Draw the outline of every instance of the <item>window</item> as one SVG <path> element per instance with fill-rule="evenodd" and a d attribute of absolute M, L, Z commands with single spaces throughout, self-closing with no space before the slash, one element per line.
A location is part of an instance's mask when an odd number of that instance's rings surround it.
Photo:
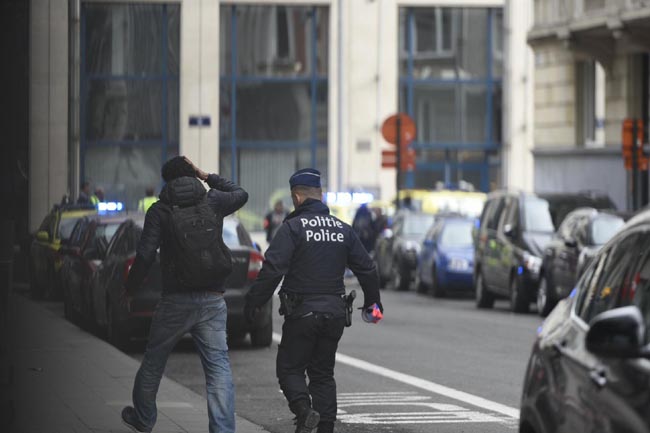
<path fill-rule="evenodd" d="M 487 229 L 492 230 L 497 230 L 500 218 L 503 212 L 505 205 L 505 198 L 496 199 L 489 211 L 487 218 L 488 218 L 487 223 Z"/>
<path fill-rule="evenodd" d="M 593 241 L 593 245 L 603 245 L 613 237 L 624 224 L 624 221 L 620 218 L 612 216 L 601 216 L 603 217 L 598 217 L 593 220 L 591 226 L 591 240 Z"/>
<path fill-rule="evenodd" d="M 605 113 L 605 74 L 604 70 L 600 64 L 594 61 L 583 61 L 576 64 L 577 117 L 577 141 L 579 145 L 583 145 L 589 147 L 602 147 L 605 143 L 604 119 Z"/>
<path fill-rule="evenodd" d="M 597 270 L 591 283 L 591 287 L 586 297 L 580 316 L 587 324 L 598 314 L 621 305 L 621 299 L 628 299 L 634 281 L 633 268 L 639 257 L 639 253 L 647 251 L 643 243 L 648 241 L 646 234 L 634 232 L 612 247 L 609 252 L 603 255 L 599 261 Z"/>
<path fill-rule="evenodd" d="M 80 146 L 81 178 L 106 191 L 106 200 L 123 202 L 127 209 L 136 209 L 147 187 L 154 187 L 160 183 L 160 168 L 163 162 L 178 153 L 180 114 L 179 110 L 180 40 L 180 4 L 129 4 L 82 2 L 81 8 L 80 63 Z"/>
<path fill-rule="evenodd" d="M 504 226 L 510 224 L 513 233 L 518 233 L 520 224 L 519 205 L 519 200 L 515 198 L 511 198 L 509 201 L 507 214 L 504 219 Z"/>
<path fill-rule="evenodd" d="M 523 212 L 523 220 L 524 230 L 534 232 L 540 232 L 551 233 L 555 232 L 549 209 L 549 204 L 545 199 L 534 198 L 530 197 L 524 201 Z"/>
<path fill-rule="evenodd" d="M 442 232 L 440 239 L 440 245 L 447 247 L 471 247 L 473 244 L 472 232 L 473 224 L 470 222 L 451 222 L 446 224 Z"/>

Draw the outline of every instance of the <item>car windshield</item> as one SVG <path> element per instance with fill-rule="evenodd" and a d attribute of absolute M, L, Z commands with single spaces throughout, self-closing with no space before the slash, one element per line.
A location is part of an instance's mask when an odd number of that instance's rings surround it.
<path fill-rule="evenodd" d="M 224 221 L 223 230 L 223 239 L 225 244 L 229 247 L 236 247 L 241 245 L 239 239 L 237 232 L 237 223 L 233 221 Z"/>
<path fill-rule="evenodd" d="M 624 225 L 623 219 L 611 216 L 597 217 L 592 223 L 591 230 L 591 235 L 594 245 L 602 245 L 612 238 L 617 231 Z"/>
<path fill-rule="evenodd" d="M 419 235 L 423 236 L 428 230 L 434 222 L 434 216 L 425 214 L 414 214 L 406 216 L 404 220 L 404 235 Z"/>
<path fill-rule="evenodd" d="M 67 240 L 69 239 L 75 225 L 75 223 L 81 218 L 70 217 L 72 218 L 68 218 L 62 219 L 59 225 L 59 238 L 62 240 Z"/>
<path fill-rule="evenodd" d="M 546 200 L 538 198 L 528 198 L 524 203 L 524 227 L 526 231 L 537 232 L 546 232 L 550 233 L 554 232 L 554 227 L 549 209 L 549 204 Z"/>
<path fill-rule="evenodd" d="M 119 223 L 111 223 L 109 224 L 102 224 L 98 225 L 95 234 L 95 238 L 105 237 L 104 238 L 108 244 L 116 232 L 120 225 Z"/>
<path fill-rule="evenodd" d="M 470 247 L 473 245 L 472 234 L 473 223 L 469 221 L 454 221 L 446 224 L 442 232 L 440 239 L 440 245 L 446 247 Z"/>

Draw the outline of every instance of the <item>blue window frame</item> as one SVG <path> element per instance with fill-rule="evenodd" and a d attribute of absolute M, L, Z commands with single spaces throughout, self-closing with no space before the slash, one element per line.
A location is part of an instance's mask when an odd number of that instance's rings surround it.
<path fill-rule="evenodd" d="M 453 185 L 462 180 L 468 180 L 481 190 L 488 191 L 495 178 L 493 171 L 498 170 L 500 163 L 501 132 L 502 10 L 479 8 L 434 8 L 408 7 L 400 9 L 400 42 L 399 46 L 400 72 L 400 111 L 404 111 L 414 118 L 418 130 L 416 139 L 411 145 L 417 152 L 416 170 L 403 176 L 403 188 L 432 188 L 438 181 Z"/>
<path fill-rule="evenodd" d="M 178 154 L 179 138 L 180 6 L 169 4 L 83 3 L 81 11 L 80 60 L 80 178 L 88 180 L 96 187 L 104 187 L 107 200 L 118 200 L 124 202 L 128 209 L 135 209 L 146 188 L 160 185 L 160 168 L 165 159 Z"/>
<path fill-rule="evenodd" d="M 327 178 L 328 114 L 328 57 L 329 11 L 327 7 L 307 6 L 253 5 L 222 5 L 220 17 L 220 172 L 246 187 L 252 195 L 243 219 L 247 227 L 255 229 L 261 227 L 263 216 L 276 198 L 283 198 L 288 206 L 287 178 L 293 170 L 309 166 L 317 168 Z"/>

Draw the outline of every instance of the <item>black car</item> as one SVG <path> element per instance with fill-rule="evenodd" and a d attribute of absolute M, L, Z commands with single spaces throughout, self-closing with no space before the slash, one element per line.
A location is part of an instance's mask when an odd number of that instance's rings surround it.
<path fill-rule="evenodd" d="M 584 207 L 590 207 L 599 210 L 606 210 L 617 211 L 616 206 L 608 195 L 595 191 L 585 191 L 574 193 L 541 193 L 537 195 L 548 202 L 551 213 L 551 217 L 554 225 L 557 229 L 569 213 L 576 209 Z"/>
<path fill-rule="evenodd" d="M 599 211 L 593 208 L 580 208 L 568 214 L 544 252 L 541 277 L 537 295 L 537 303 L 538 313 L 542 316 L 546 316 L 559 300 L 569 295 L 579 277 L 598 251 L 624 224 L 624 220 L 620 217 L 606 211 Z"/>
<path fill-rule="evenodd" d="M 381 286 L 384 287 L 388 281 L 397 290 L 408 290 L 414 277 L 422 242 L 427 232 L 434 222 L 434 215 L 430 214 L 404 210 L 397 213 L 393 221 L 392 228 L 384 230 L 378 239 L 375 248 L 374 256 L 379 272 Z"/>
<path fill-rule="evenodd" d="M 650 331 L 650 228 L 650 212 L 646 211 L 635 217 L 600 250 L 567 299 L 561 300 L 539 329 L 525 375 L 520 414 L 520 433 L 650 433 Z"/>
<path fill-rule="evenodd" d="M 62 256 L 59 251 L 67 242 L 77 221 L 84 216 L 97 213 L 95 207 L 80 205 L 56 205 L 45 217 L 34 236 L 30 246 L 29 268 L 30 288 L 31 294 L 34 298 L 59 299 L 61 294 L 60 273 L 63 262 Z"/>
<path fill-rule="evenodd" d="M 99 328 L 104 330 L 109 341 L 119 347 L 126 346 L 132 337 L 146 337 L 154 310 L 161 296 L 162 286 L 159 257 L 157 257 L 143 284 L 134 295 L 129 311 L 120 301 L 120 296 L 130 269 L 134 262 L 136 247 L 142 231 L 143 218 L 128 219 L 120 225 L 108 248 L 106 256 L 99 267 L 91 288 L 94 305 L 94 317 Z M 253 324 L 249 325 L 243 317 L 244 295 L 262 267 L 263 257 L 254 244 L 245 228 L 235 218 L 225 218 L 223 229 L 223 239 L 232 252 L 233 262 L 233 270 L 225 283 L 226 290 L 224 295 L 228 308 L 228 319 L 227 326 L 229 338 L 238 340 L 250 333 L 253 346 L 269 346 L 272 341 L 272 301 L 269 301 L 261 313 L 257 315 Z"/>
<path fill-rule="evenodd" d="M 94 320 L 94 307 L 91 288 L 105 257 L 108 245 L 121 223 L 125 220 L 125 216 L 85 216 L 78 220 L 73 229 L 68 242 L 60 249 L 63 259 L 63 264 L 61 270 L 61 281 L 63 293 L 64 313 L 66 318 L 73 321 L 79 320 L 84 324 L 92 324 Z"/>

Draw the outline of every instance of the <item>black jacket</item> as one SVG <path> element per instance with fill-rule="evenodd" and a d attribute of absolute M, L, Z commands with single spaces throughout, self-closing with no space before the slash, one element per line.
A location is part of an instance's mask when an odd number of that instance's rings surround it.
<path fill-rule="evenodd" d="M 167 183 L 163 188 L 160 195 L 160 200 L 152 205 L 146 213 L 143 231 L 137 249 L 135 261 L 130 271 L 125 285 L 127 292 L 132 292 L 140 286 L 146 276 L 151 265 L 155 259 L 158 248 L 160 247 L 160 254 L 163 288 L 163 294 L 177 292 L 183 290 L 170 264 L 173 259 L 173 251 L 168 250 L 173 243 L 173 236 L 171 222 L 171 206 L 175 205 L 183 207 L 198 204 L 204 197 L 206 192 L 202 182 L 195 178 L 187 177 L 182 177 Z M 248 200 L 247 192 L 233 183 L 215 174 L 210 174 L 206 182 L 211 189 L 207 193 L 207 201 L 220 220 L 241 208 Z M 223 291 L 223 282 L 215 282 L 214 290 Z"/>
<path fill-rule="evenodd" d="M 258 307 L 264 305 L 273 294 L 277 286 L 284 276 L 282 290 L 302 295 L 304 300 L 300 312 L 316 311 L 321 312 L 344 313 L 344 305 L 339 295 L 345 294 L 344 277 L 346 265 L 356 275 L 364 293 L 364 307 L 380 301 L 378 274 L 374 263 L 350 226 L 329 214 L 329 208 L 319 200 L 308 199 L 286 218 L 266 252 L 264 264 L 255 282 L 247 294 L 246 301 L 250 307 Z"/>

